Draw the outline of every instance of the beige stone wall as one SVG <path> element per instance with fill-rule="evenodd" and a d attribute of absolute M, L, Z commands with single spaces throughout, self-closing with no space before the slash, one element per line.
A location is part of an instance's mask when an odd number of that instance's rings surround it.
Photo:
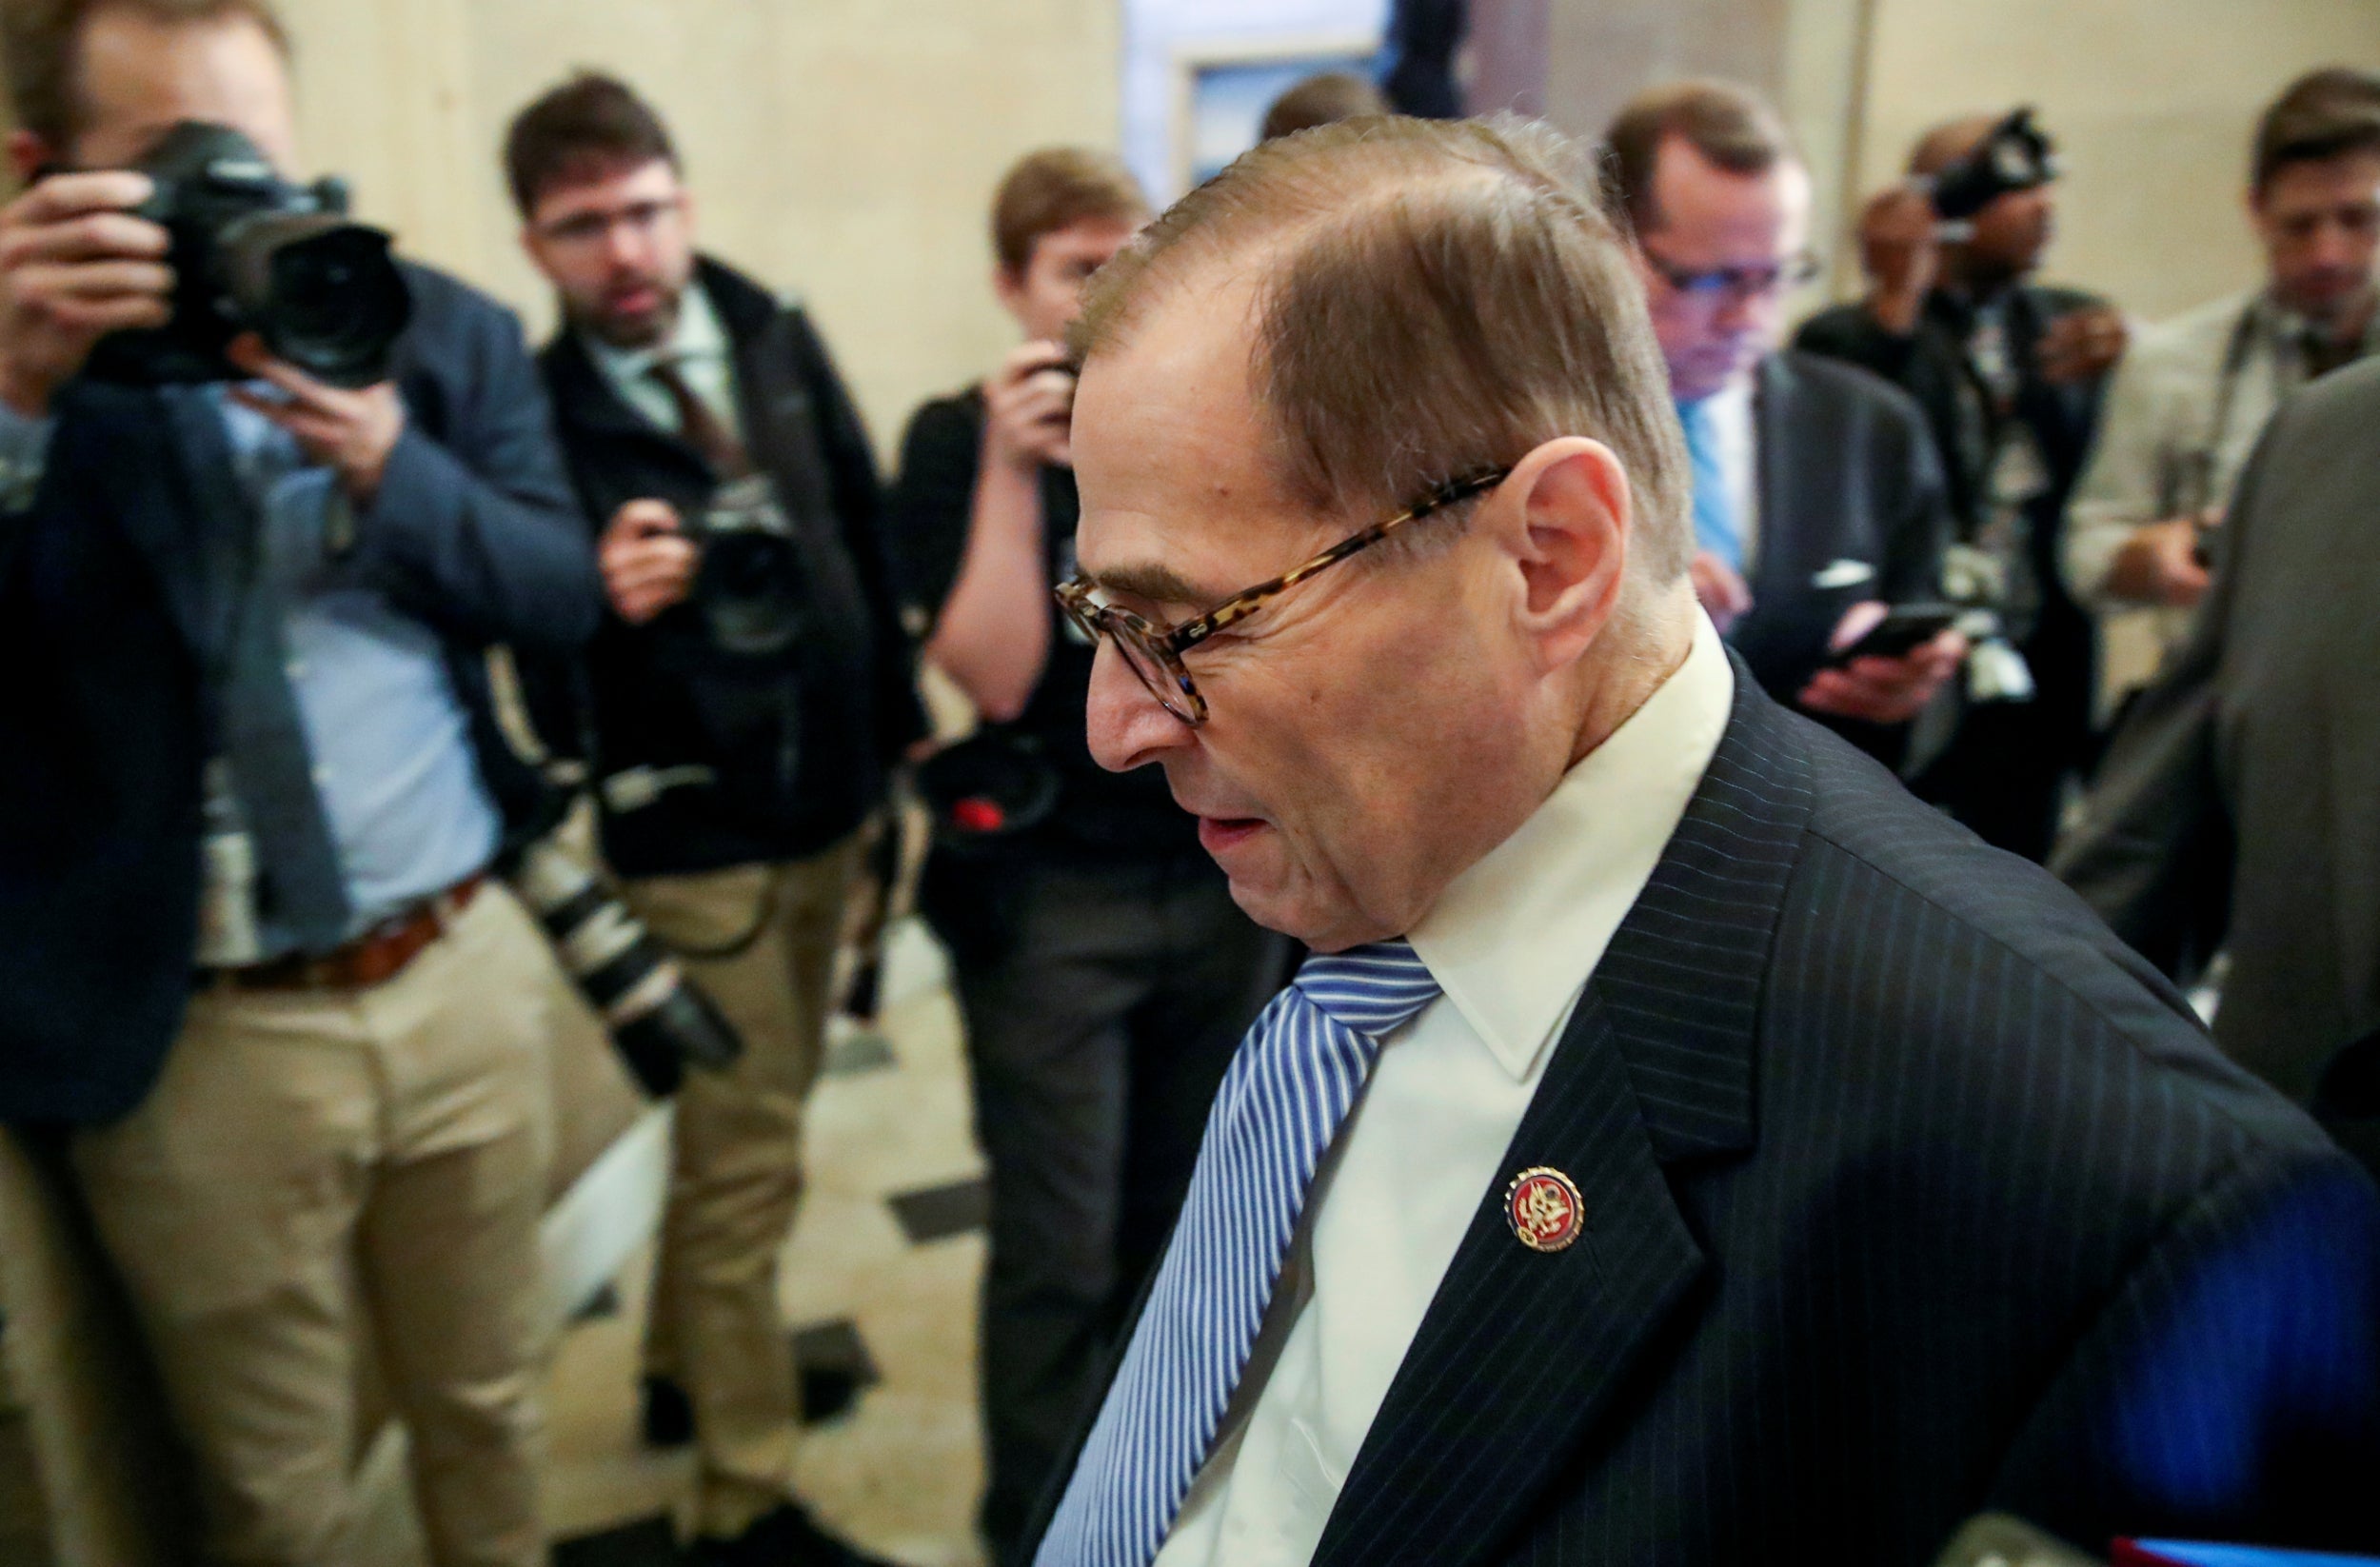
<path fill-rule="evenodd" d="M 305 157 L 312 169 L 350 175 L 363 214 L 396 228 L 407 249 L 493 289 L 544 331 L 549 307 L 518 246 L 496 159 L 503 129 L 515 109 L 576 64 L 616 70 L 648 94 L 671 122 L 699 196 L 704 242 L 781 290 L 798 292 L 810 305 L 856 389 L 884 461 L 915 403 L 974 377 L 1009 346 L 1011 328 L 989 297 L 985 209 L 998 173 L 1022 150 L 1061 141 L 1113 148 L 1117 134 L 1118 0 L 283 0 L 298 42 Z"/>
<path fill-rule="evenodd" d="M 2292 75 L 2318 64 L 2380 65 L 2380 3 L 2356 0 L 1871 0 L 1874 9 L 1858 188 L 1871 189 L 1895 174 L 1911 142 L 1925 127 L 1948 115 L 2035 103 L 2061 144 L 2068 167 L 2053 275 L 2107 293 L 2128 308 L 2153 319 L 2250 283 L 2261 269 L 2241 212 L 2251 128 L 2257 111 Z M 1851 0 L 1802 0 L 1816 13 L 1857 10 Z"/>
<path fill-rule="evenodd" d="M 1819 246 L 1833 264 L 1827 283 L 1837 295 L 1856 292 L 1859 282 L 1850 229 L 1863 196 L 1897 176 L 1909 146 L 1925 128 L 1947 116 L 2036 104 L 2061 144 L 2069 166 L 2051 274 L 2104 292 L 2152 320 L 2250 283 L 2260 266 L 2241 212 L 2249 138 L 2256 112 L 2293 75 L 2321 63 L 2380 67 L 2380 4 L 2372 0 L 1692 0 L 1672 4 L 1540 0 L 1547 20 L 1542 105 L 1556 122 L 1591 135 L 1625 93 L 1649 81 L 1701 73 L 1738 76 L 1776 94 L 1813 166 Z M 1492 0 L 1501 13 L 1526 0 Z M 1822 304 L 1824 287 L 1800 303 Z"/>

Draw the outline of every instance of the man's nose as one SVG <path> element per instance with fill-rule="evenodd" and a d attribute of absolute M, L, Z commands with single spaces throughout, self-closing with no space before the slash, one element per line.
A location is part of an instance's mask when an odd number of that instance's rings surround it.
<path fill-rule="evenodd" d="M 1193 743 L 1193 729 L 1167 710 L 1135 674 L 1112 642 L 1102 639 L 1097 651 L 1086 703 L 1086 732 L 1090 753 L 1101 767 L 1121 773 L 1158 760 L 1168 750 L 1183 748 Z"/>
<path fill-rule="evenodd" d="M 2307 256 L 2311 264 L 2326 270 L 2344 270 L 2369 264 L 2370 252 L 2368 242 L 2360 242 L 2349 223 L 2327 218 L 2315 225 Z"/>
<path fill-rule="evenodd" d="M 633 221 L 614 221 L 607 224 L 604 231 L 605 251 L 607 262 L 615 268 L 625 268 L 641 266 L 646 260 L 647 247 L 642 227 Z"/>
<path fill-rule="evenodd" d="M 1712 319 L 1715 329 L 1731 339 L 1766 336 L 1782 307 L 1782 288 L 1728 288 L 1722 295 Z"/>

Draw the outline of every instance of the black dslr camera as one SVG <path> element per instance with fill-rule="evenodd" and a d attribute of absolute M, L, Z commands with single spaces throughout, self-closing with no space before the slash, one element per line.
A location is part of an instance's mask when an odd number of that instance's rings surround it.
<path fill-rule="evenodd" d="M 2061 171 L 2053 141 L 2033 123 L 2033 109 L 2028 106 L 2011 112 L 1969 153 L 1939 170 L 1931 182 L 1930 198 L 1937 216 L 1946 223 L 1970 220 L 2002 194 L 2034 188 L 2055 180 Z"/>
<path fill-rule="evenodd" d="M 304 188 L 282 180 L 251 140 L 227 126 L 187 121 L 172 127 L 137 168 L 156 188 L 135 214 L 163 226 L 171 236 L 168 262 L 176 274 L 172 319 L 166 327 L 117 332 L 100 343 L 88 367 L 93 378 L 140 386 L 241 379 L 224 353 L 234 337 L 254 330 L 274 354 L 327 384 L 354 388 L 387 379 L 392 347 L 410 317 L 410 293 L 391 256 L 388 233 L 347 219 L 347 190 L 335 178 Z"/>
<path fill-rule="evenodd" d="M 804 629 L 807 586 L 799 540 L 766 476 L 755 473 L 726 481 L 686 524 L 685 532 L 701 552 L 691 596 L 715 648 L 741 659 L 776 660 L 792 648 Z"/>

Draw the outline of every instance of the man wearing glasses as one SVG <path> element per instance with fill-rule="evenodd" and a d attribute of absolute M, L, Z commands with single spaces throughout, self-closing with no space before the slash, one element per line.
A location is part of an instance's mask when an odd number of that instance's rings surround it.
<path fill-rule="evenodd" d="M 1843 656 L 1894 605 L 1939 599 L 1951 521 L 1939 470 L 1918 408 L 1890 385 L 1856 369 L 1777 348 L 1785 293 L 1816 270 L 1806 248 L 1811 182 L 1774 110 L 1748 90 L 1721 81 L 1691 81 L 1647 90 L 1624 107 L 1606 133 L 1606 173 L 1636 236 L 1636 258 L 1692 458 L 1696 552 L 1691 570 L 1701 603 L 1771 695 L 1818 716 L 1878 755 L 1898 759 L 1907 728 L 1965 657 L 1965 640 L 1948 628 L 1888 656 Z"/>
<path fill-rule="evenodd" d="M 962 838 L 945 819 L 921 879 L 919 907 L 948 952 L 965 1032 L 976 1131 L 990 1172 L 990 1205 L 979 1341 L 986 1471 L 979 1522 L 993 1563 L 1020 1567 L 1019 1538 L 1089 1399 L 1114 1333 L 1172 1230 L 1213 1095 L 1240 1035 L 1285 971 L 1283 944 L 1241 914 L 1159 774 L 1103 771 L 1086 747 L 1081 718 L 1096 645 L 1062 619 L 1049 586 L 1072 574 L 1078 502 L 1067 436 L 1074 385 L 1063 342 L 1087 281 L 1150 217 L 1144 193 L 1112 154 L 1061 147 L 1026 153 L 1001 179 L 989 213 L 995 291 L 1025 340 L 978 385 L 924 404 L 907 425 L 887 538 L 922 635 L 922 657 L 964 694 L 981 720 L 973 735 L 920 769 L 921 794 L 937 803 L 954 767 L 1027 783 L 959 797 L 997 814 Z"/>
<path fill-rule="evenodd" d="M 563 324 L 541 362 L 581 505 L 602 528 L 601 560 L 611 608 L 587 655 L 604 855 L 633 908 L 737 1027 L 746 1050 L 731 1070 L 690 1072 L 676 1099 L 673 1178 L 657 1259 L 644 1364 L 647 1440 L 699 1445 L 698 1563 L 843 1563 L 866 1559 L 816 1525 L 791 1495 L 798 1389 L 777 1298 L 778 1261 L 801 1196 L 800 1121 L 822 1052 L 833 960 L 848 891 L 863 861 L 863 824 L 883 800 L 889 765 L 923 727 L 877 531 L 879 486 L 864 430 L 823 347 L 803 315 L 693 248 L 692 208 L 667 132 L 652 109 L 617 80 L 585 74 L 558 87 L 518 115 L 505 153 L 529 254 L 558 291 Z"/>
<path fill-rule="evenodd" d="M 1845 744 L 1763 696 L 1695 602 L 1689 467 L 1628 244 L 1571 175 L 1567 144 L 1541 128 L 1372 119 L 1265 144 L 1162 216 L 1095 278 L 1074 340 L 1083 358 L 1070 441 L 1082 504 L 1069 611 L 1101 642 L 1086 699 L 1089 747 L 1111 769 L 1160 765 L 1241 906 L 1315 952 L 1242 1040 L 1216 1102 L 1178 1226 L 1030 1554 L 1040 1567 L 1931 1560 L 1970 1514 L 2004 1507 L 2080 1542 L 2178 1525 L 2227 1537 L 2370 1542 L 2369 1467 L 2380 1451 L 2380 1198 L 2298 1111 L 2217 1058 L 2175 994 L 2143 981 L 2109 932 L 2037 869 L 1976 844 Z"/>

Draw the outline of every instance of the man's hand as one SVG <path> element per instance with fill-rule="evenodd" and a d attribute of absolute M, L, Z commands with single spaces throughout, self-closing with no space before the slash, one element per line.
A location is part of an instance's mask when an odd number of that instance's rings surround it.
<path fill-rule="evenodd" d="M 405 407 L 392 382 L 352 390 L 328 386 L 270 354 L 254 333 L 234 339 L 228 355 L 244 371 L 267 382 L 283 395 L 273 398 L 245 387 L 234 387 L 231 397 L 291 434 L 311 461 L 334 469 L 356 506 L 368 506 L 377 493 L 388 458 L 404 430 Z"/>
<path fill-rule="evenodd" d="M 1896 185 L 1870 199 L 1859 221 L 1858 237 L 1862 266 L 1871 285 L 1866 307 L 1888 330 L 1904 335 L 1914 330 L 1939 272 L 1940 257 L 1936 218 L 1930 196 L 1913 186 Z"/>
<path fill-rule="evenodd" d="M 1076 378 L 1065 367 L 1067 355 L 1061 344 L 1035 341 L 1013 351 L 985 384 L 984 454 L 987 463 L 1032 470 L 1043 466 L 1070 466 L 1070 423 Z"/>
<path fill-rule="evenodd" d="M 0 398 L 28 417 L 45 417 L 56 389 L 79 373 L 98 339 L 119 329 L 164 327 L 170 318 L 173 275 L 164 262 L 170 241 L 164 228 L 129 213 L 151 195 L 152 182 L 139 173 L 118 170 L 56 175 L 37 182 L 0 212 Z"/>
<path fill-rule="evenodd" d="M 1966 638 L 1955 630 L 1946 630 L 1900 658 L 1860 657 L 1842 666 L 1821 669 L 1797 696 L 1798 704 L 1811 711 L 1881 724 L 1901 724 L 1915 718 L 1962 664 L 1971 647 Z M 1852 645 L 1884 618 L 1888 606 L 1873 601 L 1855 605 L 1845 614 L 1829 643 L 1836 650 Z"/>
<path fill-rule="evenodd" d="M 2055 321 L 2037 342 L 2038 366 L 2044 378 L 2053 384 L 2069 385 L 2093 381 L 2107 372 L 2122 357 L 2129 341 L 2129 325 L 2121 312 L 2109 306 L 2093 306 L 2072 311 Z"/>
<path fill-rule="evenodd" d="M 1752 594 L 1742 577 L 1716 554 L 1702 550 L 1690 562 L 1690 575 L 1696 596 L 1718 630 L 1724 635 L 1753 605 Z"/>
<path fill-rule="evenodd" d="M 2106 588 L 2111 595 L 2136 604 L 2179 607 L 2194 606 L 2206 594 L 2212 579 L 2197 557 L 2202 529 L 2196 520 L 2185 517 L 2148 524 L 2136 528 L 2112 559 Z"/>
<path fill-rule="evenodd" d="M 611 604 L 620 617 L 631 625 L 642 625 L 668 607 L 684 600 L 691 590 L 700 552 L 683 534 L 677 511 L 665 502 L 645 498 L 625 503 L 608 523 L 599 546 L 599 562 Z"/>

